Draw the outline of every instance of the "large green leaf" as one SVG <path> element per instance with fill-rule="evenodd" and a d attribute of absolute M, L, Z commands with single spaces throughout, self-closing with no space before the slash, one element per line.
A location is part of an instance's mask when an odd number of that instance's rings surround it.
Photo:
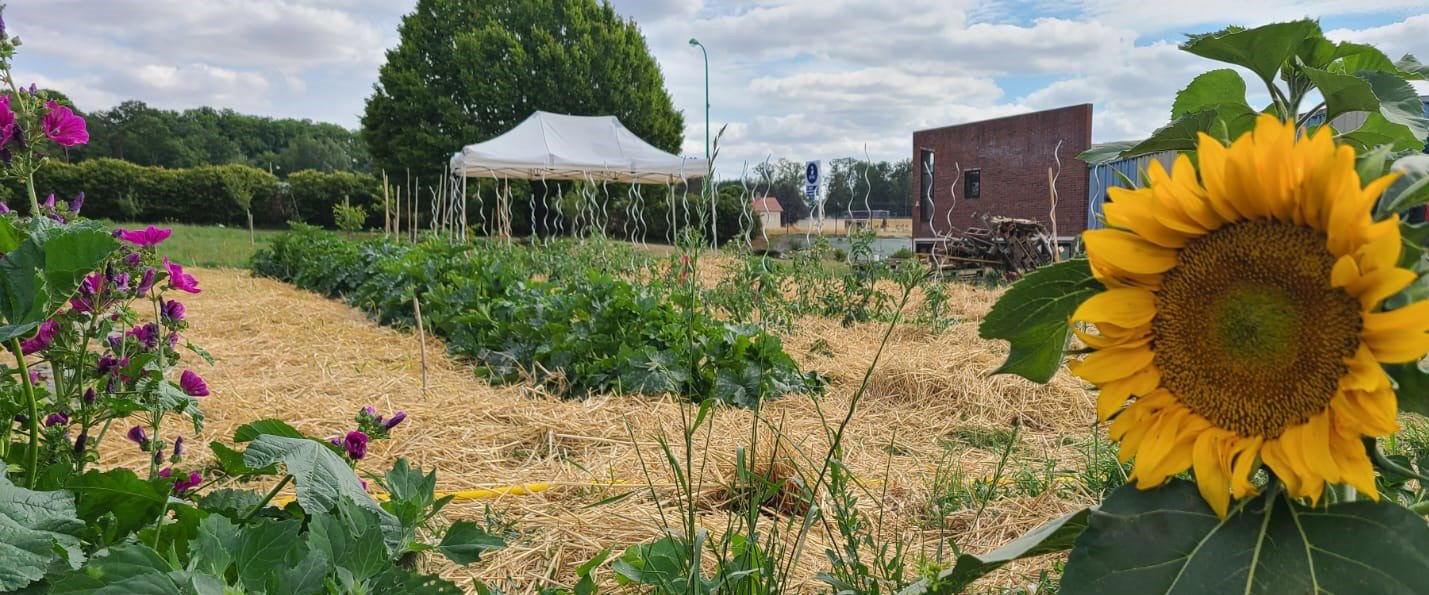
<path fill-rule="evenodd" d="M 73 495 L 63 491 L 40 492 L 16 487 L 0 473 L 0 561 L 0 591 L 18 590 L 42 578 L 58 555 L 76 569 L 85 558 L 80 546 L 80 536 L 84 529 L 84 523 L 76 515 Z"/>
<path fill-rule="evenodd" d="M 1211 34 L 1193 36 L 1181 45 L 1181 49 L 1202 57 L 1248 68 L 1264 81 L 1274 81 L 1279 68 L 1291 57 L 1307 38 L 1321 34 L 1317 22 L 1306 20 L 1300 20 L 1292 22 L 1271 24 L 1246 30 L 1230 29 Z"/>
<path fill-rule="evenodd" d="M 1336 73 L 1306 66 L 1301 68 L 1302 72 L 1312 81 L 1322 94 L 1325 103 L 1326 123 L 1345 113 L 1361 111 L 1366 112 L 1374 112 L 1380 109 L 1380 101 L 1367 79 L 1352 74 Z"/>
<path fill-rule="evenodd" d="M 1400 174 L 1400 175 L 1381 196 L 1376 213 L 1380 219 L 1387 218 L 1390 214 L 1402 212 L 1429 201 L 1429 154 L 1413 154 L 1395 160 L 1389 169 Z"/>
<path fill-rule="evenodd" d="M 239 527 L 226 517 L 218 514 L 211 514 L 200 521 L 198 534 L 190 544 L 190 568 L 217 576 L 223 576 L 234 561 L 234 555 L 237 550 L 241 540 Z"/>
<path fill-rule="evenodd" d="M 1339 139 L 1351 145 L 1359 151 L 1369 150 L 1379 145 L 1389 144 L 1395 151 L 1423 150 L 1425 142 L 1424 136 L 1416 136 L 1410 128 L 1390 121 L 1379 111 L 1368 114 L 1365 122 L 1356 129 L 1338 134 Z"/>
<path fill-rule="evenodd" d="M 118 241 L 105 229 L 96 225 L 75 224 L 64 228 L 50 236 L 43 244 L 44 259 L 44 274 L 48 285 L 47 289 L 53 306 L 69 299 L 85 276 L 98 270 L 107 257 L 118 248 Z"/>
<path fill-rule="evenodd" d="M 1429 77 L 1429 65 L 1422 64 L 1416 57 L 1410 54 L 1405 54 L 1400 60 L 1395 63 L 1395 67 L 1408 78 L 1412 79 L 1421 80 Z"/>
<path fill-rule="evenodd" d="M 1089 149 L 1078 155 L 1077 158 L 1087 164 L 1093 166 L 1111 162 L 1122 158 L 1124 153 L 1137 145 L 1140 141 L 1119 141 L 1115 142 L 1093 144 Z"/>
<path fill-rule="evenodd" d="M 161 556 L 145 545 L 136 543 L 127 543 L 111 547 L 101 555 L 96 555 L 82 568 L 65 576 L 55 583 L 50 595 L 115 595 L 126 594 L 179 595 L 178 587 L 167 575 L 170 566 Z"/>
<path fill-rule="evenodd" d="M 298 520 L 274 521 L 265 519 L 240 526 L 238 540 L 233 555 L 233 560 L 240 583 L 254 591 L 261 591 L 274 572 L 286 567 L 287 555 L 300 543 L 298 538 L 303 522 Z"/>
<path fill-rule="evenodd" d="M 1178 92 L 1173 103 L 1171 116 L 1173 120 L 1181 116 L 1215 109 L 1222 104 L 1243 104 L 1248 112 L 1251 108 L 1245 102 L 1246 87 L 1244 79 L 1233 69 L 1217 69 L 1198 75 L 1185 88 Z"/>
<path fill-rule="evenodd" d="M 310 550 L 322 552 L 335 566 L 348 570 L 356 582 L 362 582 L 375 575 L 389 560 L 382 530 L 376 515 L 365 509 L 358 507 L 349 500 L 344 500 L 333 514 L 324 513 L 313 516 L 310 520 L 308 542 Z"/>
<path fill-rule="evenodd" d="M 0 315 L 7 324 L 0 336 L 0 340 L 6 341 L 26 334 L 42 323 L 48 314 L 47 307 L 49 299 L 45 292 L 43 271 L 44 253 L 40 245 L 31 237 L 21 242 L 17 248 L 0 259 Z"/>
<path fill-rule="evenodd" d="M 1429 570 L 1429 528 L 1422 518 L 1387 500 L 1363 501 L 1309 508 L 1290 501 L 1279 488 L 1233 506 L 1228 518 L 1220 519 L 1202 499 L 1194 483 L 1178 479 L 1155 490 L 1139 490 L 1132 486 L 1121 487 L 1093 514 L 1070 555 L 1061 584 L 1063 595 L 1283 595 L 1288 594 L 1423 595 Z"/>
<path fill-rule="evenodd" d="M 458 521 L 449 528 L 437 548 L 449 559 L 459 564 L 470 564 L 479 561 L 482 553 L 506 548 L 505 540 L 500 536 L 489 533 L 471 521 Z"/>
<path fill-rule="evenodd" d="M 1363 71 L 1355 74 L 1367 81 L 1379 102 L 1379 113 L 1389 122 L 1403 126 L 1409 130 L 1409 134 L 1418 140 L 1417 146 L 1402 147 L 1408 149 L 1423 149 L 1425 137 L 1429 137 L 1429 118 L 1426 118 L 1423 103 L 1418 93 L 1411 84 L 1396 73 L 1380 71 Z"/>
<path fill-rule="evenodd" d="M 245 424 L 236 429 L 233 438 L 233 442 L 249 442 L 263 435 L 272 435 L 293 438 L 306 438 L 307 436 L 282 420 L 274 419 L 264 419 Z"/>
<path fill-rule="evenodd" d="M 1195 151 L 1199 138 L 1198 133 L 1205 133 L 1224 142 L 1234 139 L 1253 127 L 1256 113 L 1252 108 L 1243 103 L 1223 103 L 1202 111 L 1183 115 L 1153 132 L 1149 138 L 1124 151 L 1123 156 L 1133 156 L 1165 151 Z"/>
<path fill-rule="evenodd" d="M 331 511 L 337 504 L 339 496 L 346 495 L 358 501 L 372 502 L 351 467 L 324 445 L 311 439 L 262 434 L 256 437 L 244 452 L 245 464 L 253 468 L 262 468 L 281 461 L 296 481 L 295 491 L 298 502 L 309 514 Z"/>
<path fill-rule="evenodd" d="M 21 239 L 20 233 L 14 225 L 12 217 L 0 217 L 0 253 L 8 254 L 19 247 Z"/>
<path fill-rule="evenodd" d="M 107 471 L 90 470 L 81 476 L 72 479 L 67 487 L 75 494 L 78 517 L 91 524 L 101 523 L 101 519 L 112 519 L 113 539 L 122 539 L 140 528 L 153 523 L 157 520 L 167 500 L 167 495 L 163 494 L 150 483 L 141 479 L 131 470 L 119 468 Z"/>
<path fill-rule="evenodd" d="M 960 555 L 953 566 L 943 571 L 934 580 L 922 579 L 903 589 L 898 595 L 955 595 L 961 593 L 975 580 L 1014 560 L 1038 556 L 1070 549 L 1077 538 L 1087 526 L 1088 519 L 1093 509 L 1084 508 L 1049 522 L 995 550 L 980 556 L 965 554 Z"/>
<path fill-rule="evenodd" d="M 465 592 L 454 584 L 436 575 L 422 575 L 395 565 L 389 565 L 376 577 L 371 582 L 371 593 L 400 593 L 404 595 L 464 595 Z"/>
<path fill-rule="evenodd" d="M 1036 270 L 1016 283 L 998 300 L 979 327 L 979 335 L 985 339 L 1004 339 L 1010 342 L 1009 354 L 1006 360 L 993 374 L 1016 374 L 1035 382 L 1046 383 L 1061 366 L 1064 350 L 1071 335 L 1068 319 L 1080 304 L 1104 288 L 1092 275 L 1089 265 L 1085 259 L 1071 259 Z"/>

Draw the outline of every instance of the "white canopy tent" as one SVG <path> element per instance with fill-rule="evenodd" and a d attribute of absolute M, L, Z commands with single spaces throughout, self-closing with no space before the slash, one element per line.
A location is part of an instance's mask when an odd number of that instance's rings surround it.
<path fill-rule="evenodd" d="M 576 116 L 537 111 L 508 132 L 486 141 L 465 146 L 451 158 L 450 165 L 453 175 L 465 177 L 485 177 L 509 179 L 586 180 L 626 183 L 663 184 L 704 177 L 709 163 L 704 159 L 677 156 L 654 147 L 631 132 L 615 116 Z"/>
<path fill-rule="evenodd" d="M 679 156 L 658 149 L 634 134 L 614 116 L 577 116 L 537 111 L 514 128 L 492 139 L 465 146 L 449 160 L 451 205 L 461 205 L 462 212 L 453 214 L 465 223 L 465 206 L 466 179 L 471 177 L 541 181 L 582 180 L 592 183 L 662 184 L 668 186 L 708 175 L 709 163 L 706 159 Z M 508 185 L 499 195 L 496 227 L 504 238 L 510 234 L 510 190 Z M 631 212 L 636 218 L 644 214 Z"/>

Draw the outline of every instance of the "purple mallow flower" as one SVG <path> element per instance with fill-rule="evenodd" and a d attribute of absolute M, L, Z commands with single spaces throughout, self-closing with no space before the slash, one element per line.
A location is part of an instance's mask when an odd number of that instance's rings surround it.
<path fill-rule="evenodd" d="M 117 237 L 141 247 L 157 245 L 169 237 L 173 233 L 171 228 L 160 229 L 151 225 L 143 230 L 128 230 L 120 229 L 116 230 Z"/>
<path fill-rule="evenodd" d="M 71 213 L 78 213 L 84 203 L 85 195 L 81 190 L 69 203 L 69 209 Z"/>
<path fill-rule="evenodd" d="M 185 273 L 181 265 L 170 262 L 166 256 L 163 260 L 164 266 L 168 272 L 170 284 L 173 288 L 178 290 L 196 294 L 201 292 L 194 277 Z"/>
<path fill-rule="evenodd" d="M 175 459 L 181 457 L 183 452 L 183 444 L 184 440 L 182 436 L 176 438 L 173 447 L 173 455 Z"/>
<path fill-rule="evenodd" d="M 159 338 L 159 326 L 155 323 L 147 323 L 147 324 L 133 328 L 126 333 L 125 337 L 133 337 L 142 345 L 148 349 L 152 349 L 158 346 Z"/>
<path fill-rule="evenodd" d="M 137 290 L 138 294 L 147 294 L 153 286 L 157 272 L 153 267 L 147 267 L 141 277 Z M 133 254 L 136 258 L 136 267 L 137 265 L 137 254 Z"/>
<path fill-rule="evenodd" d="M 95 388 L 91 387 L 87 388 L 83 395 L 83 400 L 85 404 L 93 404 L 96 398 Z"/>
<path fill-rule="evenodd" d="M 4 203 L 0 201 L 0 215 L 7 214 L 11 212 L 10 208 Z"/>
<path fill-rule="evenodd" d="M 164 319 L 171 321 L 180 321 L 184 319 L 186 311 L 186 307 L 180 302 L 171 300 L 162 303 L 161 313 Z"/>
<path fill-rule="evenodd" d="M 365 457 L 368 437 L 365 433 L 358 431 L 350 431 L 345 437 L 343 444 L 350 458 L 355 461 L 360 460 Z"/>
<path fill-rule="evenodd" d="M 58 324 L 52 319 L 43 323 L 38 330 L 36 336 L 21 342 L 21 347 L 23 355 L 28 355 L 46 350 L 51 344 L 58 333 Z"/>
<path fill-rule="evenodd" d="M 190 370 L 186 370 L 181 374 L 180 386 L 185 393 L 194 397 L 199 397 L 208 396 L 210 392 L 208 387 L 201 377 Z"/>
<path fill-rule="evenodd" d="M 89 137 L 84 119 L 74 113 L 70 108 L 63 106 L 52 100 L 46 103 L 47 113 L 43 116 L 42 123 L 45 135 L 54 142 L 62 146 L 69 147 L 88 143 Z"/>
<path fill-rule="evenodd" d="M 142 448 L 147 449 L 149 442 L 147 434 L 142 426 L 136 425 L 129 430 L 126 437 L 137 444 Z"/>
<path fill-rule="evenodd" d="M 56 204 L 55 199 L 55 195 L 52 193 L 48 195 L 46 200 L 42 206 L 51 209 L 55 208 Z"/>
<path fill-rule="evenodd" d="M 43 422 L 44 426 L 49 427 L 63 425 L 68 425 L 69 419 L 68 414 L 63 411 L 51 414 L 46 417 Z"/>
<path fill-rule="evenodd" d="M 136 252 L 132 252 L 124 255 L 124 260 L 132 267 L 138 267 L 142 260 L 142 255 Z"/>
<path fill-rule="evenodd" d="M 196 487 L 202 483 L 202 476 L 196 472 L 190 472 L 187 477 L 176 481 L 172 491 L 179 493 L 185 492 Z"/>
<path fill-rule="evenodd" d="M 17 128 L 16 115 L 10 106 L 10 96 L 0 96 L 0 147 L 4 147 L 14 135 Z"/>
<path fill-rule="evenodd" d="M 385 429 L 389 430 L 402 422 L 407 417 L 404 411 L 399 411 L 383 424 Z"/>
<path fill-rule="evenodd" d="M 374 407 L 369 405 L 363 408 L 363 412 L 371 416 L 376 416 L 376 411 Z"/>

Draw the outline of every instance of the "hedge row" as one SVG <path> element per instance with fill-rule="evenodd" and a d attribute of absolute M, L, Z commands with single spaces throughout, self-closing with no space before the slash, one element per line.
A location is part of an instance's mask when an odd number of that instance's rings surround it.
<path fill-rule="evenodd" d="M 36 187 L 41 197 L 51 193 L 66 199 L 82 191 L 87 195 L 83 213 L 89 217 L 129 221 L 166 221 L 196 224 L 246 224 L 246 212 L 251 208 L 257 226 L 279 226 L 288 221 L 301 221 L 316 225 L 333 226 L 332 207 L 347 198 L 351 204 L 365 206 L 369 214 L 368 226 L 382 226 L 381 189 L 379 180 L 369 173 L 302 171 L 291 173 L 285 182 L 262 169 L 236 164 L 176 169 L 136 165 L 119 159 L 86 160 L 76 164 L 48 163 L 36 175 Z M 12 206 L 23 205 L 24 188 L 18 180 L 6 180 L 0 187 L 0 199 Z"/>
<path fill-rule="evenodd" d="M 419 298 L 426 327 L 445 340 L 450 351 L 475 361 L 481 374 L 494 382 L 532 380 L 556 394 L 579 397 L 602 393 L 677 394 L 696 402 L 709 399 L 752 408 L 762 397 L 821 390 L 822 378 L 815 373 L 803 374 L 777 338 L 756 327 L 723 322 L 680 303 L 673 286 L 634 284 L 601 271 L 599 251 L 616 248 L 596 241 L 583 251 L 577 242 L 556 242 L 537 248 L 480 241 L 472 247 L 433 240 L 415 246 L 382 240 L 353 242 L 308 226 L 280 235 L 253 257 L 253 272 L 334 297 L 341 297 L 387 324 L 414 325 L 412 301 Z"/>

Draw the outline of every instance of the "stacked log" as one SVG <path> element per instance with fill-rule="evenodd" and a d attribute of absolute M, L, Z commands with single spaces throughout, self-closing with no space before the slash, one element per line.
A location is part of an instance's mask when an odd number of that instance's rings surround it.
<path fill-rule="evenodd" d="M 1019 275 L 1053 262 L 1056 245 L 1055 239 L 1040 222 L 1035 220 L 995 216 L 983 217 L 984 227 L 971 227 L 951 236 L 934 246 L 929 258 L 934 267 L 945 270 L 991 269 L 1009 275 Z"/>

